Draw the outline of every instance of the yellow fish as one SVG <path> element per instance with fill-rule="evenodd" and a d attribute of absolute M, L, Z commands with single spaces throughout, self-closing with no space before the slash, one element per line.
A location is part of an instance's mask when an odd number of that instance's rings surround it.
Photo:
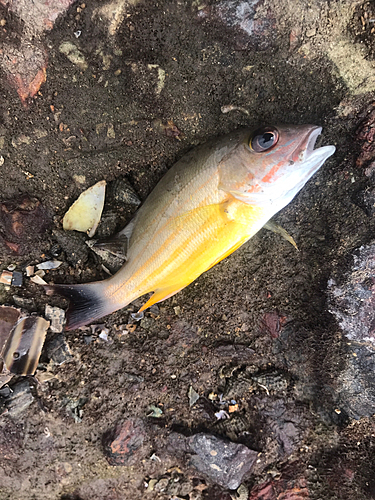
<path fill-rule="evenodd" d="M 321 128 L 311 125 L 270 127 L 253 132 L 247 129 L 242 129 L 195 148 L 179 160 L 160 181 L 128 225 L 119 235 L 128 239 L 127 263 L 112 277 L 103 281 L 78 285 L 47 285 L 47 293 L 58 293 L 70 298 L 66 329 L 75 329 L 124 307 L 139 297 L 153 291 L 151 298 L 140 308 L 139 313 L 154 304 L 172 296 L 195 280 L 199 276 L 240 247 L 265 225 L 273 215 L 287 205 L 335 150 L 334 145 L 313 149 Z"/>

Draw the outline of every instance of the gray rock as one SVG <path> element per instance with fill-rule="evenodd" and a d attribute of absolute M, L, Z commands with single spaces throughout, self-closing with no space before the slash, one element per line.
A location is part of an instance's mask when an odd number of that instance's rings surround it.
<path fill-rule="evenodd" d="M 26 380 L 22 380 L 14 386 L 13 386 L 11 395 L 7 398 L 6 405 L 7 412 L 6 415 L 12 418 L 17 418 L 30 406 L 34 399 L 31 393 L 30 386 Z"/>
<path fill-rule="evenodd" d="M 195 454 L 191 456 L 191 464 L 200 472 L 206 475 L 214 482 L 226 488 L 235 489 L 240 485 L 245 474 L 250 471 L 257 456 L 257 452 L 250 449 L 243 445 L 224 440 L 204 433 L 200 433 L 191 437 L 188 442 L 191 449 Z"/>
<path fill-rule="evenodd" d="M 348 272 L 343 275 L 330 279 L 328 283 L 328 289 L 330 297 L 330 301 L 329 310 L 336 318 L 343 332 L 349 340 L 372 343 L 375 347 L 375 243 L 360 247 L 358 251 L 353 255 L 353 263 Z"/>
<path fill-rule="evenodd" d="M 69 347 L 66 342 L 65 338 L 63 334 L 57 334 L 47 343 L 46 348 L 47 356 L 57 365 L 62 365 L 63 363 L 71 361 L 73 358 Z"/>
<path fill-rule="evenodd" d="M 50 326 L 50 330 L 55 333 L 62 333 L 65 323 L 65 312 L 63 309 L 46 304 L 45 309 L 45 317 L 51 322 Z"/>
<path fill-rule="evenodd" d="M 375 350 L 368 346 L 355 342 L 347 343 L 347 367 L 342 372 L 337 380 L 339 397 L 338 402 L 339 410 L 344 410 L 349 417 L 357 419 L 374 415 L 375 413 Z"/>

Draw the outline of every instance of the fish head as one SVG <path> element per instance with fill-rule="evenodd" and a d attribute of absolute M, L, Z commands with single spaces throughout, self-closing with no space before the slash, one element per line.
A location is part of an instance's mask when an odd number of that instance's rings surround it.
<path fill-rule="evenodd" d="M 275 213 L 287 205 L 324 163 L 335 151 L 335 146 L 325 146 L 314 149 L 315 143 L 322 130 L 320 126 L 310 125 L 267 127 L 253 132 L 245 131 L 239 136 L 236 146 L 223 157 L 219 165 L 219 188 L 231 194 L 236 198 L 248 204 L 273 207 L 271 211 Z"/>

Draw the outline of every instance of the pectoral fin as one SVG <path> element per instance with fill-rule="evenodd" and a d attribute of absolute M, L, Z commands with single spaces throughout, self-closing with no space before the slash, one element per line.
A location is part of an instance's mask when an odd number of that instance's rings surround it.
<path fill-rule="evenodd" d="M 124 260 L 127 260 L 127 256 L 129 243 L 130 238 L 134 228 L 136 215 L 127 225 L 127 226 L 114 236 L 110 239 L 96 241 L 93 245 L 88 245 L 96 248 L 94 249 L 102 250 L 106 251 Z"/>
<path fill-rule="evenodd" d="M 263 228 L 271 231 L 282 236 L 285 240 L 289 242 L 294 246 L 297 251 L 299 251 L 295 241 L 292 236 L 288 234 L 288 232 L 279 225 L 274 222 L 270 220 L 263 227 Z"/>
<path fill-rule="evenodd" d="M 125 235 L 120 237 L 116 236 L 112 239 L 108 240 L 100 240 L 96 241 L 93 247 L 100 250 L 104 250 L 112 254 L 125 260 L 127 260 L 128 244 L 128 239 Z"/>

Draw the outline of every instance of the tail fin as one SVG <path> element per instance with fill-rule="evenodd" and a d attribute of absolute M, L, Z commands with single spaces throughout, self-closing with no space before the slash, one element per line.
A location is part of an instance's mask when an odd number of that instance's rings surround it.
<path fill-rule="evenodd" d="M 65 329 L 70 330 L 76 329 L 113 312 L 118 307 L 112 307 L 108 300 L 106 300 L 103 291 L 103 281 L 79 285 L 45 285 L 44 287 L 48 295 L 59 294 L 69 299 L 70 303 L 67 313 L 67 321 Z"/>

